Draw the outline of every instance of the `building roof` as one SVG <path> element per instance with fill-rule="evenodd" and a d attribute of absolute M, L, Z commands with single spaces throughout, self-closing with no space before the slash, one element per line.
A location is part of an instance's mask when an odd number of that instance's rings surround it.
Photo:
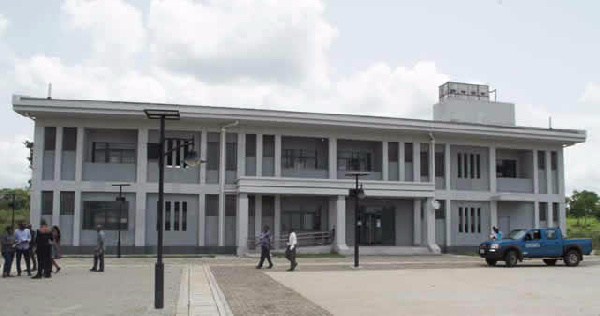
<path fill-rule="evenodd" d="M 279 124 L 292 124 L 302 126 L 341 127 L 348 127 L 361 128 L 385 131 L 406 131 L 455 134 L 462 135 L 485 136 L 555 142 L 559 142 L 568 145 L 585 142 L 586 136 L 586 130 L 564 129 L 551 129 L 530 127 L 489 125 L 468 123 L 374 116 L 346 114 L 334 114 L 226 107 L 138 102 L 95 100 L 51 99 L 13 95 L 13 108 L 15 112 L 31 118 L 64 116 L 75 117 L 92 117 L 96 116 L 124 118 L 145 118 L 144 109 L 159 109 L 180 110 L 182 120 L 205 119 L 224 120 L 237 120 L 262 124 L 269 124 L 275 122 Z"/>

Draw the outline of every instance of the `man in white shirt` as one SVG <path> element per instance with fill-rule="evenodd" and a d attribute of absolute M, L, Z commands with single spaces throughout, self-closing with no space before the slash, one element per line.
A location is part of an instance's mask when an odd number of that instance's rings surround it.
<path fill-rule="evenodd" d="M 19 228 L 15 231 L 14 235 L 16 243 L 16 262 L 17 272 L 18 276 L 21 276 L 21 258 L 24 256 L 27 272 L 28 276 L 31 276 L 30 267 L 30 253 L 29 249 L 30 247 L 31 235 L 30 230 L 26 228 L 23 222 L 19 222 Z"/>
<path fill-rule="evenodd" d="M 297 265 L 298 265 L 296 261 L 297 238 L 293 229 L 291 229 L 289 235 L 289 239 L 287 245 L 288 245 L 286 251 L 286 257 L 290 262 L 291 264 L 290 269 L 286 270 L 288 271 L 294 271 Z"/>

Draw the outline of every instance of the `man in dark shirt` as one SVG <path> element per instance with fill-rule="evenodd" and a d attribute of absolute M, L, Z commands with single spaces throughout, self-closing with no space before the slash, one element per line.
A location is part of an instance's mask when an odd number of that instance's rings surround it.
<path fill-rule="evenodd" d="M 266 224 L 263 228 L 263 230 L 260 235 L 261 255 L 261 257 L 258 266 L 255 268 L 260 269 L 261 269 L 263 265 L 265 259 L 269 261 L 269 265 L 268 269 L 272 269 L 273 265 L 271 261 L 270 251 L 271 245 L 271 240 L 272 236 L 268 226 Z"/>
<path fill-rule="evenodd" d="M 38 271 L 36 275 L 31 278 L 35 279 L 39 279 L 43 277 L 50 278 L 51 274 L 52 262 L 51 257 L 52 245 L 51 247 L 52 234 L 45 221 L 42 220 L 40 229 L 38 229 L 36 236 L 36 244 L 37 248 L 36 250 L 38 258 Z"/>

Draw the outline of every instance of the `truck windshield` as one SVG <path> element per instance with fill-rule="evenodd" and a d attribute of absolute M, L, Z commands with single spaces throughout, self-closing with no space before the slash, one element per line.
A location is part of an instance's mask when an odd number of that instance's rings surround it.
<path fill-rule="evenodd" d="M 523 229 L 517 229 L 519 230 L 514 230 L 510 232 L 509 237 L 509 239 L 516 240 L 520 239 L 524 237 L 527 231 Z"/>

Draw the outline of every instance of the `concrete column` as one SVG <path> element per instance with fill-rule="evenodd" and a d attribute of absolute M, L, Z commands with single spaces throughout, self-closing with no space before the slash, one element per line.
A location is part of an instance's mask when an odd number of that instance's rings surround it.
<path fill-rule="evenodd" d="M 262 231 L 262 195 L 256 193 L 255 198 L 255 221 L 254 225 L 255 229 L 255 237 L 258 237 L 260 232 Z"/>
<path fill-rule="evenodd" d="M 203 129 L 201 133 L 200 148 L 200 154 L 201 160 L 206 161 L 207 157 L 207 149 L 208 137 L 208 133 L 207 129 Z M 200 163 L 200 181 L 201 185 L 206 183 L 207 173 L 207 165 L 206 163 L 202 163 L 201 165 Z"/>
<path fill-rule="evenodd" d="M 198 246 L 205 246 L 206 244 L 205 236 L 206 224 L 206 195 L 204 194 L 199 194 L 198 197 L 199 202 L 198 203 L 199 207 L 198 210 L 198 228 L 197 232 L 198 236 Z"/>
<path fill-rule="evenodd" d="M 560 228 L 564 235 L 566 236 L 567 231 L 566 218 L 566 205 L 564 201 L 560 201 L 562 202 L 559 202 L 559 215 L 560 219 L 559 222 Z"/>
<path fill-rule="evenodd" d="M 490 201 L 490 233 L 492 227 L 498 227 L 497 205 L 497 201 Z"/>
<path fill-rule="evenodd" d="M 444 153 L 445 173 L 445 190 L 447 191 L 451 190 L 451 147 L 449 143 L 446 143 L 444 149 Z"/>
<path fill-rule="evenodd" d="M 497 190 L 496 168 L 496 147 L 494 146 L 490 146 L 489 149 L 489 182 L 490 192 L 495 193 Z"/>
<path fill-rule="evenodd" d="M 60 181 L 61 179 L 62 156 L 63 131 L 63 127 L 57 125 L 56 130 L 56 141 L 54 167 L 54 181 Z M 52 224 L 55 225 L 59 225 L 58 223 L 56 224 Z"/>
<path fill-rule="evenodd" d="M 148 163 L 147 154 L 147 147 L 149 135 L 149 131 L 148 128 L 138 128 L 137 147 L 137 162 L 136 160 L 137 166 L 137 182 L 141 184 L 146 183 L 147 179 L 147 161 Z"/>
<path fill-rule="evenodd" d="M 540 226 L 539 209 L 539 201 L 535 201 L 534 204 L 534 228 L 539 228 Z"/>
<path fill-rule="evenodd" d="M 329 168 L 329 179 L 337 179 L 337 139 L 334 137 L 330 137 L 329 140 L 329 154 L 328 152 L 329 160 L 328 164 Z"/>
<path fill-rule="evenodd" d="M 382 180 L 384 181 L 388 181 L 389 179 L 389 167 L 388 150 L 389 150 L 388 146 L 389 146 L 387 141 L 383 141 L 382 144 Z"/>
<path fill-rule="evenodd" d="M 346 244 L 346 197 L 342 195 L 338 195 L 336 203 L 336 223 L 335 250 L 339 253 L 343 254 L 350 252 Z"/>
<path fill-rule="evenodd" d="M 416 198 L 413 201 L 413 245 L 417 246 L 421 245 L 421 200 Z"/>
<path fill-rule="evenodd" d="M 398 160 L 399 176 L 399 181 L 402 182 L 406 181 L 405 171 L 405 143 L 403 142 L 399 142 L 398 144 L 399 148 L 398 152 L 398 156 L 399 162 Z"/>
<path fill-rule="evenodd" d="M 245 172 L 246 143 L 246 135 L 243 131 L 239 131 L 238 135 L 237 148 L 237 178 L 241 178 L 240 177 L 245 175 L 246 171 Z"/>
<path fill-rule="evenodd" d="M 280 247 L 279 242 L 281 234 L 281 195 L 277 194 L 276 193 L 274 200 L 274 230 L 275 246 L 276 248 Z"/>
<path fill-rule="evenodd" d="M 421 182 L 420 165 L 420 143 L 414 141 L 413 146 L 413 174 L 414 182 Z"/>
<path fill-rule="evenodd" d="M 225 246 L 225 190 L 226 174 L 225 170 L 226 164 L 226 133 L 223 129 L 220 134 L 220 151 L 219 174 L 219 202 L 218 231 L 218 246 Z"/>
<path fill-rule="evenodd" d="M 257 178 L 262 176 L 262 172 L 263 148 L 263 134 L 256 134 L 256 174 Z"/>
<path fill-rule="evenodd" d="M 145 246 L 145 242 L 146 220 L 146 206 L 147 202 L 146 195 L 146 191 L 140 189 L 136 191 L 135 228 L 135 246 Z M 149 228 L 152 229 L 152 226 Z"/>
<path fill-rule="evenodd" d="M 83 165 L 84 153 L 84 146 L 85 130 L 82 126 L 77 128 L 76 145 L 76 152 L 75 175 L 75 182 L 82 182 Z"/>
<path fill-rule="evenodd" d="M 436 243 L 436 227 L 435 210 L 433 204 L 434 198 L 428 198 L 426 201 L 425 213 L 426 229 L 426 243 L 429 250 L 433 253 L 442 253 L 439 247 Z"/>
<path fill-rule="evenodd" d="M 445 235 L 446 245 L 447 247 L 451 246 L 451 233 L 452 229 L 451 216 L 452 212 L 450 211 L 452 210 L 451 205 L 451 200 L 446 198 L 445 203 Z"/>
<path fill-rule="evenodd" d="M 55 225 L 60 226 L 60 190 L 54 190 L 53 192 L 53 196 L 52 217 L 52 221 L 51 225 Z"/>
<path fill-rule="evenodd" d="M 73 222 L 73 246 L 79 246 L 80 244 L 81 221 L 82 196 L 82 193 L 80 189 L 76 189 L 75 192 L 75 198 L 74 205 L 75 203 Z"/>
<path fill-rule="evenodd" d="M 538 162 L 538 153 L 537 149 L 534 149 L 533 152 L 532 156 L 533 162 L 533 184 L 534 194 L 539 194 L 539 181 Z"/>
<path fill-rule="evenodd" d="M 545 160 L 546 162 L 545 167 L 546 181 L 546 185 L 547 191 L 546 189 L 547 194 L 552 194 L 553 190 L 553 181 L 551 171 L 551 150 L 545 150 Z M 550 217 L 548 217 L 548 221 L 550 224 Z"/>
<path fill-rule="evenodd" d="M 546 210 L 547 226 L 548 228 L 555 227 L 555 221 L 553 217 L 554 202 L 546 202 Z"/>
<path fill-rule="evenodd" d="M 558 194 L 560 195 L 561 201 L 563 201 L 565 196 L 565 188 L 564 167 L 564 152 L 562 148 L 558 150 L 557 151 L 557 165 L 558 171 L 557 169 L 558 175 Z"/>
<path fill-rule="evenodd" d="M 282 135 L 280 134 L 276 134 L 275 137 L 275 150 L 274 165 L 275 163 L 274 169 L 275 173 L 275 177 L 281 177 L 282 169 L 281 167 L 282 163 L 281 161 L 282 157 Z"/>
<path fill-rule="evenodd" d="M 248 232 L 248 195 L 245 193 L 239 193 L 237 201 L 236 227 L 237 246 L 236 250 L 238 257 L 247 254 Z"/>
<path fill-rule="evenodd" d="M 32 229 L 38 229 L 41 219 L 41 199 L 42 197 L 41 190 L 43 170 L 44 138 L 44 126 L 39 125 L 39 122 L 35 122 L 34 133 L 34 142 L 32 168 L 31 190 L 30 203 L 30 221 L 32 225 Z"/>

